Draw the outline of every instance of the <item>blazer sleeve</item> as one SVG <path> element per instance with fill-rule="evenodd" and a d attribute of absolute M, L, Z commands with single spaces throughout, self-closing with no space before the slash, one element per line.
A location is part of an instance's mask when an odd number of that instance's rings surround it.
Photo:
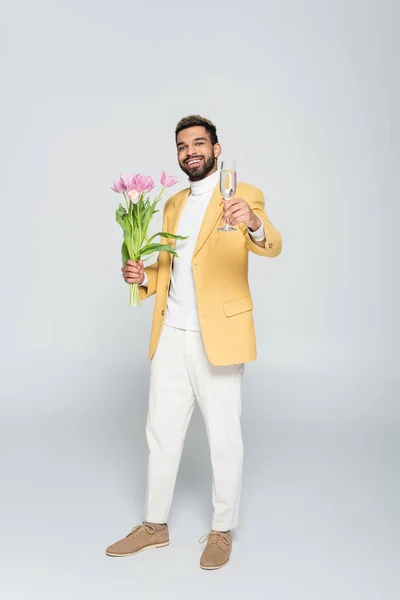
<path fill-rule="evenodd" d="M 252 193 L 250 197 L 245 199 L 249 204 L 250 207 L 262 222 L 266 236 L 264 248 L 257 245 L 252 239 L 247 230 L 247 227 L 243 224 L 242 230 L 245 236 L 248 250 L 260 256 L 271 257 L 275 257 L 280 254 L 282 247 L 282 237 L 280 233 L 273 225 L 269 219 L 265 209 L 265 203 L 264 196 L 261 190 L 255 188 L 254 193 Z"/>
<path fill-rule="evenodd" d="M 148 286 L 139 286 L 139 295 L 141 300 L 147 299 L 151 296 L 156 293 L 157 285 L 158 269 L 159 265 L 158 258 L 157 261 L 151 265 L 145 268 L 145 272 L 147 276 L 148 280 Z"/>

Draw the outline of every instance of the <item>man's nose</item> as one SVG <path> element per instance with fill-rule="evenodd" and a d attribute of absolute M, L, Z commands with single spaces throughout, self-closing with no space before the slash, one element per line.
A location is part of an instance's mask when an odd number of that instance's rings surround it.
<path fill-rule="evenodd" d="M 192 149 L 188 149 L 187 152 L 187 157 L 189 158 L 193 156 L 197 156 L 196 149 L 194 146 Z"/>
<path fill-rule="evenodd" d="M 190 159 L 194 154 L 194 151 L 188 150 L 187 149 L 184 160 L 186 161 Z"/>

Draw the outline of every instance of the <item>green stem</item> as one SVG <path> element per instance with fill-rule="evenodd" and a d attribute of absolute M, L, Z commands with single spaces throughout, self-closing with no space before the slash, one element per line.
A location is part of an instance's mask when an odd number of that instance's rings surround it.
<path fill-rule="evenodd" d="M 128 199 L 124 191 L 123 195 L 126 199 L 128 216 L 131 227 L 131 247 L 133 256 L 130 258 L 136 262 L 140 261 L 140 249 L 142 248 L 134 246 L 134 241 L 133 210 L 133 203 L 131 199 Z M 141 302 L 138 284 L 130 284 L 130 306 L 141 306 Z M 140 247 L 142 234 L 141 221 L 141 216 L 140 211 L 142 207 L 141 203 L 144 197 L 143 192 L 139 197 L 135 214 L 137 218 L 138 231 L 139 235 L 137 236 L 138 244 Z M 153 210 L 160 200 L 165 189 L 164 185 L 152 205 Z M 147 230 L 146 234 L 147 239 Z"/>
<path fill-rule="evenodd" d="M 134 254 L 136 252 L 135 251 L 133 243 L 133 204 L 132 200 L 130 200 L 129 209 L 129 219 L 131 227 L 131 246 L 133 254 L 133 256 L 130 258 L 133 260 L 135 259 Z"/>
<path fill-rule="evenodd" d="M 140 252 L 140 247 L 142 234 L 141 221 L 141 213 L 143 202 L 144 196 L 143 192 L 139 197 L 138 206 L 137 204 L 138 226 L 139 233 L 138 236 L 138 246 L 140 246 L 136 248 L 136 252 L 138 256 Z"/>
<path fill-rule="evenodd" d="M 165 189 L 165 186 L 163 186 L 159 194 L 153 202 L 152 206 L 154 207 L 161 199 L 163 193 Z"/>
<path fill-rule="evenodd" d="M 130 284 L 130 306 L 132 307 L 141 306 L 141 302 L 139 290 L 139 287 L 137 283 L 133 283 L 135 284 Z"/>
<path fill-rule="evenodd" d="M 140 286 L 136 285 L 137 295 L 137 304 L 139 308 L 141 306 L 141 302 L 139 290 L 139 287 Z"/>

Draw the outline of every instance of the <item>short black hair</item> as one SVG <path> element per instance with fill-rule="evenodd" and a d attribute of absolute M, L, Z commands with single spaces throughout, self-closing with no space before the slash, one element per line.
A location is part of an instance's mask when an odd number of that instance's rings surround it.
<path fill-rule="evenodd" d="M 178 123 L 175 130 L 175 138 L 177 139 L 179 132 L 185 129 L 192 127 L 199 126 L 203 126 L 209 134 L 212 145 L 218 144 L 218 138 L 217 134 L 216 127 L 211 121 L 199 115 L 191 115 L 181 119 Z"/>

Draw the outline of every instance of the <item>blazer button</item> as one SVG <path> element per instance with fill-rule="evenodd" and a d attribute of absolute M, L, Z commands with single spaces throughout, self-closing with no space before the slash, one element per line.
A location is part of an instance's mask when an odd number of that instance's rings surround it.
<path fill-rule="evenodd" d="M 162 316 L 164 316 L 164 310 L 162 310 L 161 313 Z"/>

